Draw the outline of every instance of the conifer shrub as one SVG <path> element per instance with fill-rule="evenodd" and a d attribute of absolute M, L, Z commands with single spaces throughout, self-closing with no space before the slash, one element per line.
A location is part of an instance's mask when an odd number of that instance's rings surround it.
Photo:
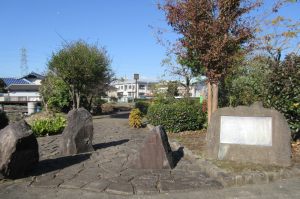
<path fill-rule="evenodd" d="M 134 109 L 132 109 L 129 116 L 129 123 L 130 127 L 137 128 L 143 127 L 142 126 L 142 114 L 140 110 L 136 108 Z"/>

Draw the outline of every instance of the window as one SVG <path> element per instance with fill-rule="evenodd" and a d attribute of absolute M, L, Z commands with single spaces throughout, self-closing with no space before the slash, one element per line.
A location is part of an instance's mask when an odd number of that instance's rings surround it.
<path fill-rule="evenodd" d="M 127 85 L 123 86 L 125 87 L 124 89 L 126 92 L 127 88 Z"/>
<path fill-rule="evenodd" d="M 139 85 L 139 89 L 143 90 L 144 88 L 145 90 L 145 85 Z"/>
<path fill-rule="evenodd" d="M 131 85 L 129 85 L 129 89 L 131 89 Z"/>
<path fill-rule="evenodd" d="M 123 86 L 121 86 L 121 90 L 123 90 Z"/>

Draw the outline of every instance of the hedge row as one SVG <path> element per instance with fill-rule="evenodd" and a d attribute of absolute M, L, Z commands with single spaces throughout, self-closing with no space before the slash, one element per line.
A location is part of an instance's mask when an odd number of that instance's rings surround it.
<path fill-rule="evenodd" d="M 186 101 L 175 101 L 172 103 L 167 104 L 161 103 L 155 103 L 150 106 L 147 114 L 147 118 L 150 124 L 155 125 L 163 125 L 167 131 L 176 133 L 178 132 L 190 130 L 197 130 L 201 129 L 205 126 L 206 120 L 206 113 L 202 112 L 202 106 L 198 103 Z"/>

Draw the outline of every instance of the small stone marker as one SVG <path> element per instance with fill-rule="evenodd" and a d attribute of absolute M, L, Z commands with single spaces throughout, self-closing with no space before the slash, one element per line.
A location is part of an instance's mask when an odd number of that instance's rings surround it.
<path fill-rule="evenodd" d="M 169 144 L 167 135 L 163 127 L 161 126 L 156 126 L 155 128 L 151 130 L 150 135 L 148 135 L 140 148 L 136 158 L 133 163 L 132 167 L 139 169 L 169 169 L 173 168 L 173 161 L 172 152 L 171 148 Z"/>
<path fill-rule="evenodd" d="M 239 162 L 246 162 L 257 163 L 266 165 L 289 166 L 291 165 L 291 148 L 290 144 L 291 134 L 289 127 L 286 120 L 282 114 L 275 110 L 263 108 L 262 104 L 256 103 L 249 107 L 245 106 L 239 106 L 235 108 L 229 107 L 218 109 L 212 116 L 207 135 L 207 156 L 210 158 L 222 160 L 231 160 Z"/>
<path fill-rule="evenodd" d="M 23 120 L 9 125 L 0 131 L 0 178 L 13 178 L 13 179 L 22 177 L 29 171 L 34 168 L 34 166 L 38 163 L 39 159 L 38 144 L 36 138 L 27 123 Z"/>
<path fill-rule="evenodd" d="M 78 108 L 80 109 L 71 110 L 68 114 L 68 123 L 66 128 L 64 129 L 62 142 L 61 149 L 63 155 L 71 155 L 80 153 L 89 152 L 94 150 L 92 145 L 93 133 L 93 127 L 92 116 L 87 110 L 83 108 Z"/>

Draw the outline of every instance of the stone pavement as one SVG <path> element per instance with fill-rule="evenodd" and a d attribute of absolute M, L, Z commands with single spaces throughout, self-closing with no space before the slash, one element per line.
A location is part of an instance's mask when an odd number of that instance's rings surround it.
<path fill-rule="evenodd" d="M 66 193 L 71 194 L 75 193 L 75 199 L 84 193 L 97 193 L 101 195 L 107 195 L 112 197 L 116 194 L 120 195 L 152 195 L 176 192 L 181 192 L 205 190 L 217 190 L 223 187 L 221 183 L 203 173 L 197 164 L 182 157 L 182 148 L 173 150 L 177 161 L 177 166 L 172 170 L 144 170 L 130 169 L 129 166 L 130 161 L 149 132 L 148 128 L 142 129 L 133 129 L 128 126 L 128 114 L 121 113 L 110 117 L 94 117 L 94 152 L 72 156 L 62 157 L 58 151 L 61 138 L 61 135 L 39 138 L 40 161 L 39 165 L 32 173 L 29 177 L 12 181 L 8 181 L 0 183 L 0 198 L 17 198 L 27 193 L 32 196 L 40 198 L 44 197 L 44 190 L 53 194 Z"/>

